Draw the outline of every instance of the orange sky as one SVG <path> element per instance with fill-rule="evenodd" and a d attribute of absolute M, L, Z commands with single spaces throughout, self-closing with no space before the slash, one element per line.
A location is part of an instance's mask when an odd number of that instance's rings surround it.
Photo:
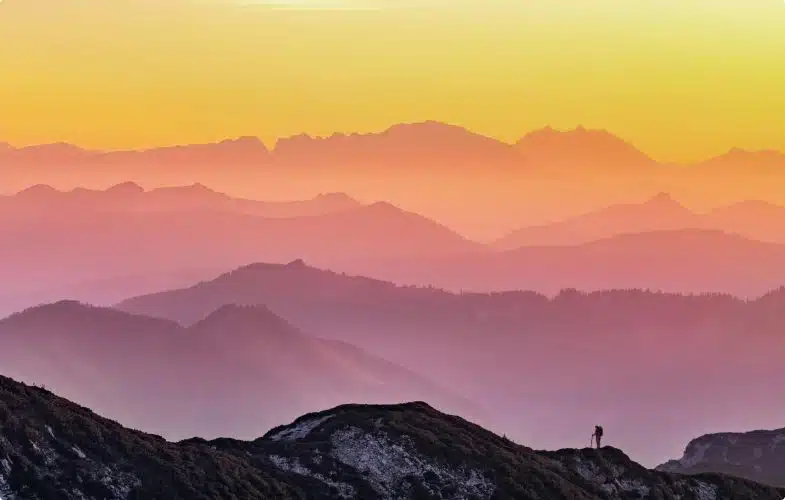
<path fill-rule="evenodd" d="M 773 148 L 785 150 L 785 64 L 785 4 L 780 0 L 537 0 L 299 0 L 303 9 L 274 9 L 257 0 L 255 5 L 242 5 L 239 0 L 4 0 L 0 5 L 0 139 L 19 145 L 61 140 L 98 148 L 122 148 L 211 141 L 233 136 L 256 135 L 270 144 L 278 137 L 304 132 L 314 134 L 381 130 L 393 123 L 431 119 L 445 121 L 508 141 L 545 124 L 564 129 L 580 125 L 611 130 L 661 160 L 691 161 L 724 152 L 732 146 L 754 149 Z"/>

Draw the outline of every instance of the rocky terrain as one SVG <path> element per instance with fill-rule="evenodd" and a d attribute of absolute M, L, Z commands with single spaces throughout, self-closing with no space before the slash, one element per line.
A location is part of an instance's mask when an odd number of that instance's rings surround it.
<path fill-rule="evenodd" d="M 750 479 L 761 483 L 785 486 L 785 428 L 776 430 L 759 430 L 742 433 L 724 433 L 708 434 L 692 440 L 687 446 L 683 455 L 680 459 L 668 461 L 656 468 L 662 471 L 689 474 L 709 472 L 722 473 Z"/>
<path fill-rule="evenodd" d="M 348 405 L 304 416 L 253 441 L 191 439 L 177 443 L 123 427 L 47 391 L 0 377 L 0 497 L 4 500 L 43 499 L 231 499 L 294 498 L 433 499 L 608 500 L 640 498 L 683 500 L 782 500 L 785 490 L 716 474 L 684 476 L 645 469 L 614 448 L 539 452 L 516 444 L 455 416 L 444 415 L 422 402 L 384 406 Z"/>

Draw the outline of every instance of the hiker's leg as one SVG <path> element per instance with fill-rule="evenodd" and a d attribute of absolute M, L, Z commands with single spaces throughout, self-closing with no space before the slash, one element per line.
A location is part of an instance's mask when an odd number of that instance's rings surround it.
<path fill-rule="evenodd" d="M 601 448 L 601 436 L 598 435 L 596 439 L 597 447 L 598 449 Z"/>

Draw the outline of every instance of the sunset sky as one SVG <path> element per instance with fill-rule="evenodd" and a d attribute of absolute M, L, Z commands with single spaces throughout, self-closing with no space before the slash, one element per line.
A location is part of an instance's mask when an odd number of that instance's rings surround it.
<path fill-rule="evenodd" d="M 785 1 L 769 0 L 298 0 L 299 9 L 279 9 L 260 1 L 220 0 L 4 0 L 0 5 L 0 140 L 16 145 L 61 141 L 108 149 L 212 141 L 240 135 L 260 136 L 269 145 L 277 138 L 303 132 L 313 134 L 380 131 L 393 123 L 431 119 L 456 124 L 509 142 L 529 131 L 548 125 L 565 130 L 580 125 L 611 130 L 660 160 L 690 161 L 721 153 L 734 146 L 750 149 L 785 149 Z"/>

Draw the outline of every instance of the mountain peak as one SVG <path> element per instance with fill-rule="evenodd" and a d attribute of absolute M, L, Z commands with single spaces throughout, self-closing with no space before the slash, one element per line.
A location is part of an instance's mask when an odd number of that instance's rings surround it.
<path fill-rule="evenodd" d="M 239 333 L 283 333 L 289 335 L 298 333 L 292 325 L 269 309 L 266 305 L 260 304 L 249 305 L 231 304 L 225 304 L 214 311 L 201 321 L 190 327 L 193 329 L 202 330 L 206 329 L 211 331 Z"/>
<path fill-rule="evenodd" d="M 61 193 L 60 191 L 49 185 L 45 184 L 37 184 L 21 190 L 17 194 L 17 196 L 22 197 L 36 198 L 41 197 L 46 197 L 52 195 L 56 195 Z"/>
<path fill-rule="evenodd" d="M 529 133 L 524 136 L 514 146 L 527 158 L 541 162 L 546 165 L 551 162 L 562 166 L 591 165 L 595 164 L 601 167 L 612 167 L 621 168 L 641 166 L 655 163 L 650 158 L 625 140 L 603 129 L 589 129 L 579 126 L 571 130 L 559 131 L 549 126 Z"/>
<path fill-rule="evenodd" d="M 684 211 L 688 210 L 670 194 L 666 192 L 661 192 L 646 200 L 643 204 L 644 206 L 662 208 L 669 208 Z"/>
<path fill-rule="evenodd" d="M 658 204 L 664 204 L 662 203 L 669 204 L 675 202 L 674 198 L 667 192 L 659 192 L 647 201 L 647 203 Z"/>
<path fill-rule="evenodd" d="M 128 181 L 112 186 L 106 190 L 106 193 L 127 195 L 131 195 L 140 194 L 145 192 L 144 188 L 134 182 Z"/>
<path fill-rule="evenodd" d="M 355 202 L 356 200 L 348 194 L 344 192 L 328 192 L 326 193 L 319 193 L 314 199 L 326 201 L 340 201 Z"/>

